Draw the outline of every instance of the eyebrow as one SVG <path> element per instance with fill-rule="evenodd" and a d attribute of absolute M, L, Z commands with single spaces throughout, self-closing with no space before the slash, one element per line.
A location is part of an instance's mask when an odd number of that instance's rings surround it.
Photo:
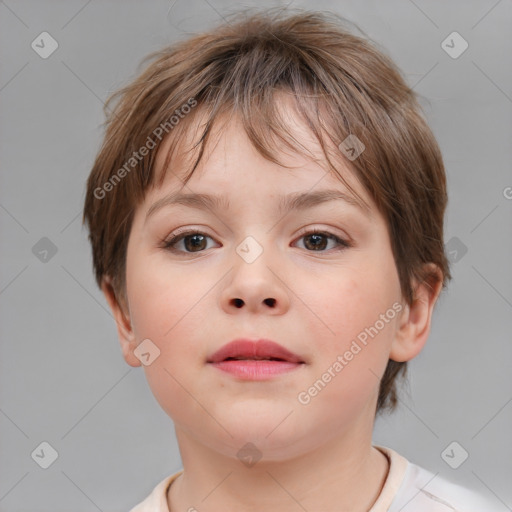
<path fill-rule="evenodd" d="M 326 189 L 311 192 L 295 193 L 279 196 L 279 202 L 277 210 L 279 215 L 283 215 L 293 211 L 308 209 L 326 202 L 336 200 L 341 200 L 362 211 L 367 217 L 371 217 L 371 213 L 368 205 L 345 193 L 339 190 L 331 189 L 333 190 Z M 191 193 L 185 194 L 178 192 L 174 192 L 156 201 L 149 209 L 146 215 L 146 220 L 158 210 L 166 206 L 179 205 L 183 205 L 191 208 L 214 211 L 225 210 L 229 210 L 230 202 L 225 196 L 196 193 Z"/>

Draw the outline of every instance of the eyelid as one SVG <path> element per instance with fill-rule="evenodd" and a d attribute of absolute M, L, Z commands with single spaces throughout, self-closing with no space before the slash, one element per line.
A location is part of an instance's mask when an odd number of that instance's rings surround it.
<path fill-rule="evenodd" d="M 347 234 L 338 232 L 340 231 L 333 227 L 329 227 L 307 226 L 309 227 L 301 228 L 296 236 L 302 236 L 306 234 L 317 233 L 325 234 L 330 236 L 334 236 L 347 242 L 347 243 L 351 241 L 351 238 Z"/>

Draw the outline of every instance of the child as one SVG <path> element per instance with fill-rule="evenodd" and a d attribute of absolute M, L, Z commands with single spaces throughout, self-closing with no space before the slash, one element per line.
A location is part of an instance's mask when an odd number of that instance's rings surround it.
<path fill-rule="evenodd" d="M 407 362 L 417 356 L 427 342 L 435 301 L 451 277 L 443 243 L 443 220 L 447 201 L 445 172 L 439 148 L 421 113 L 414 92 L 407 86 L 396 66 L 370 43 L 347 32 L 332 14 L 305 12 L 286 15 L 267 11 L 228 23 L 151 55 L 152 62 L 135 81 L 111 97 L 120 99 L 109 116 L 105 140 L 88 180 L 84 214 L 90 233 L 96 279 L 113 312 L 124 357 L 129 366 L 143 366 L 151 391 L 174 423 L 184 469 L 164 479 L 132 512 L 306 511 L 402 512 L 490 511 L 493 507 L 477 494 L 416 466 L 390 448 L 371 445 L 375 414 L 397 407 L 397 379 L 404 377 Z"/>

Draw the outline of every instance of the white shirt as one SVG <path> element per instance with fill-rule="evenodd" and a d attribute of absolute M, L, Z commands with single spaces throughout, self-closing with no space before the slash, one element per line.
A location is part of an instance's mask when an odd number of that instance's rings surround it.
<path fill-rule="evenodd" d="M 496 501 L 434 474 L 427 470 L 410 462 L 392 449 L 380 446 L 374 446 L 388 457 L 390 465 L 388 474 L 380 494 L 369 512 L 498 512 L 502 510 Z M 170 512 L 167 503 L 167 490 L 172 483 L 184 470 L 180 470 L 159 483 L 145 500 L 130 510 L 130 512 Z"/>

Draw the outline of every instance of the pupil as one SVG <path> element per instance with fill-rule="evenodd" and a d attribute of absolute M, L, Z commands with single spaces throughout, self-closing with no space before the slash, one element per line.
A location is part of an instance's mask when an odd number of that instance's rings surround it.
<path fill-rule="evenodd" d="M 316 234 L 312 235 L 307 236 L 307 240 L 311 240 L 315 238 L 318 241 L 316 242 L 320 241 L 320 246 L 318 243 L 314 243 L 312 244 L 313 248 L 324 248 L 324 244 L 321 243 L 324 238 L 324 236 L 320 234 Z M 324 242 L 325 244 L 325 239 Z"/>
<path fill-rule="evenodd" d="M 200 249 L 205 248 L 201 245 L 204 244 L 204 236 L 199 234 L 195 234 L 197 235 L 191 235 L 186 238 L 185 243 L 187 245 L 187 249 L 192 249 L 197 248 L 195 249 Z M 195 239 L 195 242 L 189 243 L 192 239 Z"/>

